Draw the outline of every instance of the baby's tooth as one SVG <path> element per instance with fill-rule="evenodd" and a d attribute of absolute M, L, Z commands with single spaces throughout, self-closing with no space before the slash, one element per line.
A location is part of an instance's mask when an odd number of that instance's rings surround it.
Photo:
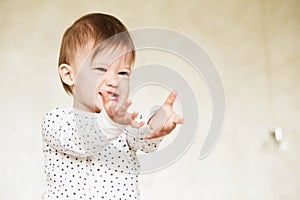
<path fill-rule="evenodd" d="M 111 94 L 110 98 L 111 96 L 111 99 L 115 99 L 116 98 L 116 94 Z"/>

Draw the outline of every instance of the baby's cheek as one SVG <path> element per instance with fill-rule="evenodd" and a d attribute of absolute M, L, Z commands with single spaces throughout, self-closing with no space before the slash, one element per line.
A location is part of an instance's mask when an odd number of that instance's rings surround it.
<path fill-rule="evenodd" d="M 98 78 L 97 82 L 95 84 L 96 91 L 99 92 L 103 90 L 104 88 L 103 89 L 104 81 L 100 78 Z"/>
<path fill-rule="evenodd" d="M 129 83 L 129 79 L 127 79 L 123 78 L 122 80 L 121 78 L 118 84 L 118 89 L 121 94 L 124 95 L 128 96 L 130 88 Z"/>

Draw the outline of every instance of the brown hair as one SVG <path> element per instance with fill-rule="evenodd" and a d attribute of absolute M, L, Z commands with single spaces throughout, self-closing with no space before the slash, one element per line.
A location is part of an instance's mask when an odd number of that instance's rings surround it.
<path fill-rule="evenodd" d="M 90 41 L 94 41 L 94 47 L 100 43 L 111 37 L 117 35 L 111 40 L 108 42 L 113 44 L 104 44 L 105 48 L 108 45 L 118 45 L 122 44 L 129 48 L 131 51 L 132 62 L 135 60 L 135 55 L 134 46 L 131 38 L 125 25 L 119 20 L 113 16 L 107 14 L 97 13 L 93 13 L 84 16 L 79 19 L 72 24 L 66 31 L 63 36 L 61 46 L 58 65 L 59 66 L 62 64 L 69 64 L 73 63 L 79 50 L 85 47 Z M 70 87 L 61 80 L 64 88 L 67 93 L 72 94 Z"/>

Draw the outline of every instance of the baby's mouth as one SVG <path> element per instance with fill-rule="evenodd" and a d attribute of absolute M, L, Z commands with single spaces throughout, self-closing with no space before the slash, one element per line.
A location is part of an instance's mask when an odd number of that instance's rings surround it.
<path fill-rule="evenodd" d="M 113 93 L 109 95 L 110 99 L 117 102 L 119 101 L 119 95 L 115 93 Z"/>
<path fill-rule="evenodd" d="M 117 102 L 119 101 L 119 95 L 116 93 L 109 91 L 106 92 L 110 100 Z M 99 93 L 101 96 L 104 95 L 100 92 Z"/>

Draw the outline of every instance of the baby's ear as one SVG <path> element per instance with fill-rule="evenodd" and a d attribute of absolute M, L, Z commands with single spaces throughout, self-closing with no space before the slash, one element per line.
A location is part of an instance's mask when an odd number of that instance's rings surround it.
<path fill-rule="evenodd" d="M 75 82 L 75 75 L 74 70 L 70 65 L 66 64 L 61 64 L 59 67 L 58 72 L 59 70 L 59 74 L 61 78 L 64 83 L 70 86 L 73 86 Z"/>

